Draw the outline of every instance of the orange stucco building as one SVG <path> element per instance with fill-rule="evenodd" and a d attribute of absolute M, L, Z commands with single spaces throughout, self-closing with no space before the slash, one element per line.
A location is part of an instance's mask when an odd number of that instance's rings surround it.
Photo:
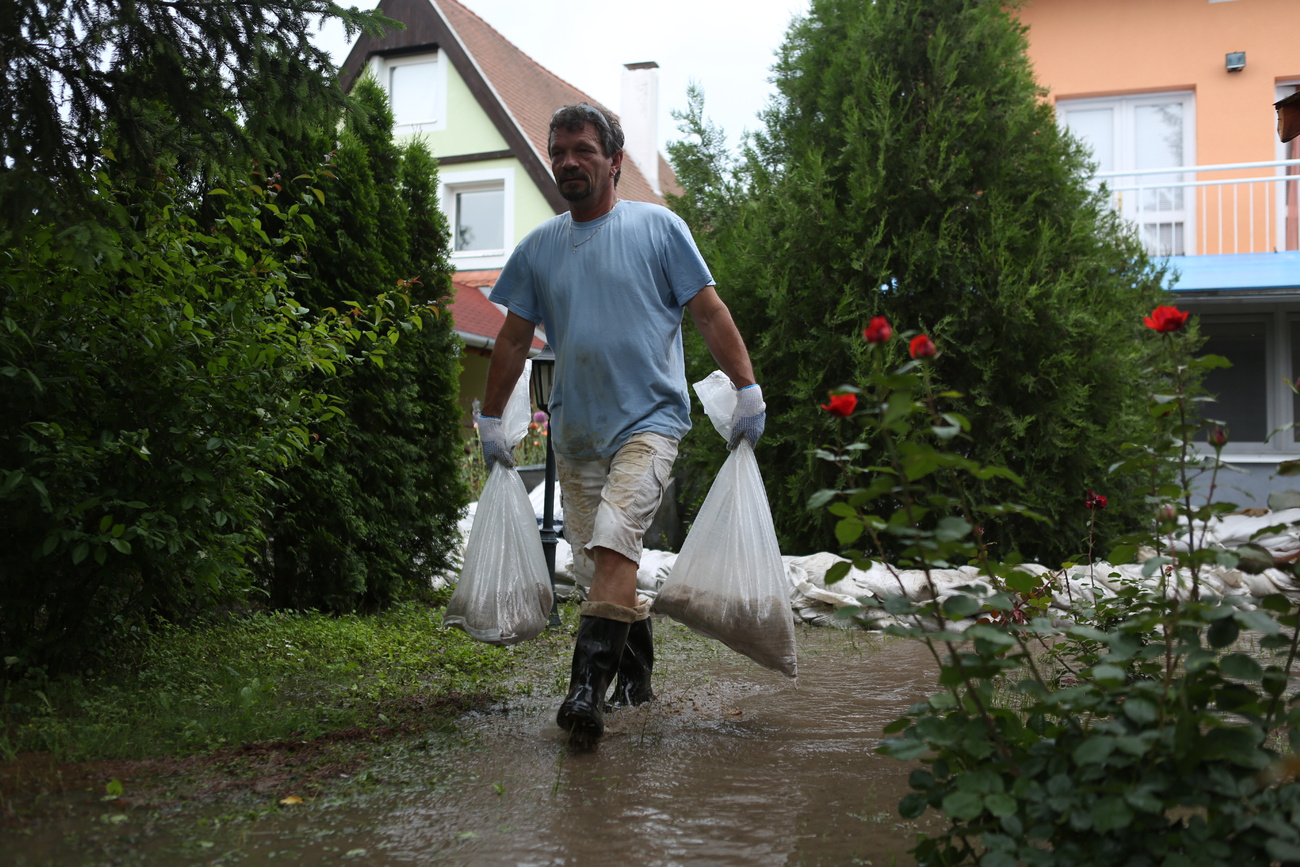
<path fill-rule="evenodd" d="M 1112 204 L 1128 218 L 1151 255 L 1168 260 L 1178 305 L 1197 313 L 1210 351 L 1234 361 L 1231 370 L 1217 371 L 1207 385 L 1220 399 L 1207 414 L 1228 423 L 1230 459 L 1251 471 L 1227 497 L 1245 505 L 1264 506 L 1270 491 L 1286 483 L 1274 479 L 1277 463 L 1300 457 L 1300 403 L 1289 386 L 1300 374 L 1300 179 L 1300 139 L 1281 143 L 1273 103 L 1300 89 L 1300 0 L 1025 0 L 1018 13 L 1028 30 L 1030 60 L 1060 123 L 1090 147 Z"/>
<path fill-rule="evenodd" d="M 1300 140 L 1286 147 L 1278 140 L 1272 104 L 1300 86 L 1299 3 L 1291 0 L 1031 0 L 1020 12 L 1029 29 L 1032 59 L 1040 82 L 1046 86 L 1063 122 L 1095 145 L 1101 174 L 1117 173 L 1145 164 L 1149 174 L 1109 177 L 1118 199 L 1131 217 L 1141 203 L 1170 213 L 1144 213 L 1145 234 L 1151 251 L 1175 255 L 1271 252 L 1300 249 L 1300 216 L 1282 184 L 1247 184 L 1246 179 L 1281 173 L 1277 168 L 1221 169 L 1203 177 L 1178 173 L 1180 183 L 1205 182 L 1172 195 L 1143 190 L 1143 202 L 1136 201 L 1136 182 L 1171 178 L 1148 170 L 1168 166 L 1240 165 L 1300 157 Z"/>
<path fill-rule="evenodd" d="M 1280 159 L 1273 102 L 1279 99 L 1277 88 L 1300 85 L 1300 2 L 1288 0 L 1030 0 L 1020 10 L 1020 19 L 1029 26 L 1030 53 L 1038 79 L 1057 100 L 1183 91 L 1195 94 L 1194 163 L 1219 164 Z M 1226 55 L 1244 51 L 1245 67 L 1236 73 L 1227 71 Z"/>

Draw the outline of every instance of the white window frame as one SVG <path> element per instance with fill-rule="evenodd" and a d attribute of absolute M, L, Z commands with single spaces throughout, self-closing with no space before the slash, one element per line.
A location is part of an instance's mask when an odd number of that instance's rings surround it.
<path fill-rule="evenodd" d="M 446 130 L 447 118 L 447 63 L 439 51 L 423 53 L 388 57 L 376 56 L 371 58 L 371 72 L 389 98 L 391 106 L 392 95 L 390 87 L 392 69 L 402 66 L 427 63 L 434 63 L 433 117 L 418 122 L 394 124 L 394 135 L 403 135 Z"/>
<path fill-rule="evenodd" d="M 1294 458 L 1300 451 L 1294 428 L 1281 429 L 1293 422 L 1300 426 L 1300 419 L 1293 411 L 1294 395 L 1284 379 L 1300 377 L 1300 371 L 1291 372 L 1291 324 L 1300 321 L 1300 307 L 1293 301 L 1289 303 L 1254 302 L 1243 299 L 1230 306 L 1219 304 L 1209 307 L 1200 307 L 1190 300 L 1186 307 L 1204 320 L 1230 321 L 1265 320 L 1265 427 L 1271 438 L 1260 442 L 1239 442 L 1231 440 L 1232 430 L 1228 431 L 1230 439 L 1224 450 L 1225 458 L 1238 463 L 1273 463 Z M 1205 405 L 1204 416 L 1215 418 L 1215 403 Z M 1212 451 L 1201 434 L 1197 443 L 1204 451 Z"/>
<path fill-rule="evenodd" d="M 1103 97 L 1063 98 L 1056 101 L 1057 124 L 1063 131 L 1068 129 L 1066 117 L 1069 110 L 1091 110 L 1109 108 L 1114 111 L 1115 163 L 1113 170 L 1119 172 L 1134 170 L 1136 150 L 1134 139 L 1134 108 L 1139 105 L 1166 104 L 1181 104 L 1183 109 L 1183 166 L 1196 166 L 1196 127 L 1195 92 L 1185 91 L 1160 91 Z M 1180 214 L 1183 227 L 1183 255 L 1195 255 L 1197 243 L 1197 201 L 1194 187 L 1184 187 L 1182 210 L 1173 213 Z M 1140 241 L 1145 242 L 1143 227 L 1138 226 L 1137 194 L 1116 193 L 1115 203 L 1123 216 L 1136 227 Z M 1108 178 L 1109 186 L 1130 185 L 1152 175 L 1138 175 Z M 1194 180 L 1188 174 L 1169 172 L 1176 181 Z M 1170 221 L 1156 220 L 1153 225 L 1165 225 Z"/>
<path fill-rule="evenodd" d="M 515 170 L 512 166 L 502 168 L 439 173 L 439 200 L 453 235 L 456 228 L 456 193 L 486 190 L 502 190 L 504 194 L 503 233 L 503 245 L 501 249 L 474 251 L 450 252 L 449 257 L 454 266 L 462 270 L 487 269 L 504 267 L 508 255 L 515 245 L 514 231 Z"/>
<path fill-rule="evenodd" d="M 1286 183 L 1279 183 L 1276 198 L 1275 213 L 1274 250 L 1286 250 L 1286 233 L 1287 229 L 1286 216 Z M 1300 91 L 1300 80 L 1277 82 L 1275 90 L 1275 102 Z M 1275 150 L 1275 159 L 1286 160 L 1292 143 L 1283 143 L 1274 132 Z M 1280 178 L 1288 175 L 1285 167 L 1278 167 L 1276 172 Z"/>

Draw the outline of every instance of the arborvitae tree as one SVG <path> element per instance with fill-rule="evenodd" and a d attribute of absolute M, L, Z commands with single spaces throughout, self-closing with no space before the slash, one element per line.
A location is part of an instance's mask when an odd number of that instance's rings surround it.
<path fill-rule="evenodd" d="M 276 152 L 277 138 L 266 134 L 269 129 L 304 128 L 319 123 L 321 111 L 345 103 L 329 54 L 309 40 L 325 19 L 341 19 L 350 37 L 362 30 L 379 34 L 392 21 L 377 13 L 342 7 L 329 0 L 246 0 L 237 3 L 202 0 L 7 0 L 0 18 L 0 56 L 5 72 L 0 91 L 0 224 L 26 219 L 36 208 L 46 213 L 59 203 L 81 205 L 96 199 L 85 186 L 111 129 L 117 169 L 130 176 L 147 175 L 164 152 L 187 165 L 235 165 Z"/>
<path fill-rule="evenodd" d="M 351 114 L 339 130 L 329 126 L 302 144 L 299 158 L 305 165 L 285 165 L 277 181 L 296 186 L 290 178 L 329 150 L 333 181 L 322 184 L 323 207 L 313 210 L 315 228 L 307 236 L 307 273 L 300 299 L 309 308 L 349 310 L 352 300 L 391 290 L 408 292 L 420 315 L 421 327 L 406 327 L 379 364 L 352 367 L 342 388 L 341 416 L 311 432 L 323 446 L 318 457 L 284 474 L 267 535 L 272 539 L 263 571 L 273 605 L 343 610 L 370 607 L 428 588 L 430 576 L 447 568 L 456 543 L 456 521 L 468 498 L 458 467 L 461 444 L 457 390 L 461 346 L 443 306 L 450 289 L 447 224 L 436 203 L 436 163 L 419 141 L 400 147 L 392 141 L 392 116 L 381 88 L 364 78 L 352 92 L 365 112 Z"/>
<path fill-rule="evenodd" d="M 769 423 L 758 452 L 785 551 L 835 550 L 826 516 L 805 509 L 811 493 L 838 484 L 830 465 L 809 455 L 810 447 L 832 443 L 836 430 L 820 407 L 831 388 L 853 382 L 867 359 L 861 331 L 872 316 L 886 315 L 896 328 L 926 331 L 941 348 L 933 367 L 942 387 L 961 393 L 952 407 L 968 416 L 974 428 L 965 448 L 972 458 L 1009 467 L 1027 480 L 1024 491 L 995 481 L 978 493 L 982 501 L 1010 499 L 1034 505 L 1051 523 L 991 519 L 983 530 L 1002 555 L 1014 549 L 1047 562 L 1078 553 L 1086 531 L 1085 488 L 1109 494 L 1108 526 L 1129 524 L 1144 510 L 1133 481 L 1107 475 L 1122 442 L 1142 436 L 1145 394 L 1140 344 L 1141 314 L 1158 301 L 1161 278 L 1132 235 L 1085 182 L 1091 170 L 1086 153 L 1057 127 L 1025 57 L 1025 29 L 1001 0 L 814 0 L 808 17 L 793 23 L 774 69 L 778 93 L 763 117 L 765 124 L 734 171 L 696 101 L 682 128 L 698 138 L 670 149 L 687 195 L 675 205 L 691 223 L 750 349 L 768 402 Z M 707 354 L 694 352 L 694 374 L 708 370 Z"/>

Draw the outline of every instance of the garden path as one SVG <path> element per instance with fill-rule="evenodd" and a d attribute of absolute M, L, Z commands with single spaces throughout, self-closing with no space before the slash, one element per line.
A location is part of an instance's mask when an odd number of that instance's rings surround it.
<path fill-rule="evenodd" d="M 656 624 L 659 661 L 654 681 L 659 701 L 610 714 L 607 735 L 593 752 L 571 752 L 553 721 L 564 673 L 534 671 L 535 690 L 487 713 L 462 717 L 452 738 L 393 744 L 365 768 L 364 779 L 255 819 L 196 826 L 193 813 L 167 821 L 130 811 L 117 827 L 83 820 L 53 825 L 10 850 L 5 863 L 129 864 L 270 863 L 318 864 L 579 865 L 616 862 L 634 865 L 784 865 L 903 864 L 919 824 L 899 820 L 896 805 L 906 791 L 910 766 L 873 754 L 883 726 L 934 690 L 936 668 L 922 644 L 826 628 L 798 628 L 799 679 L 789 681 L 668 620 Z M 941 822 L 932 812 L 917 822 Z"/>

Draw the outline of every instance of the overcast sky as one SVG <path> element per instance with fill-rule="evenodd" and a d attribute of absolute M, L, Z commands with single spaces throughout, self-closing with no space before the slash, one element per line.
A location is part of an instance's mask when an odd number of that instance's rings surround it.
<path fill-rule="evenodd" d="M 807 12 L 808 0 L 672 0 L 576 4 L 570 0 L 460 0 L 532 59 L 600 102 L 619 111 L 622 66 L 626 63 L 652 61 L 659 63 L 660 145 L 680 136 L 669 110 L 686 108 L 686 87 L 692 80 L 704 89 L 706 114 L 725 131 L 728 144 L 734 148 L 743 129 L 758 129 L 756 117 L 772 92 L 769 72 L 792 17 Z M 318 41 L 341 64 L 349 48 L 340 28 L 323 32 Z M 374 8 L 367 0 L 357 0 L 363 8 Z"/>

